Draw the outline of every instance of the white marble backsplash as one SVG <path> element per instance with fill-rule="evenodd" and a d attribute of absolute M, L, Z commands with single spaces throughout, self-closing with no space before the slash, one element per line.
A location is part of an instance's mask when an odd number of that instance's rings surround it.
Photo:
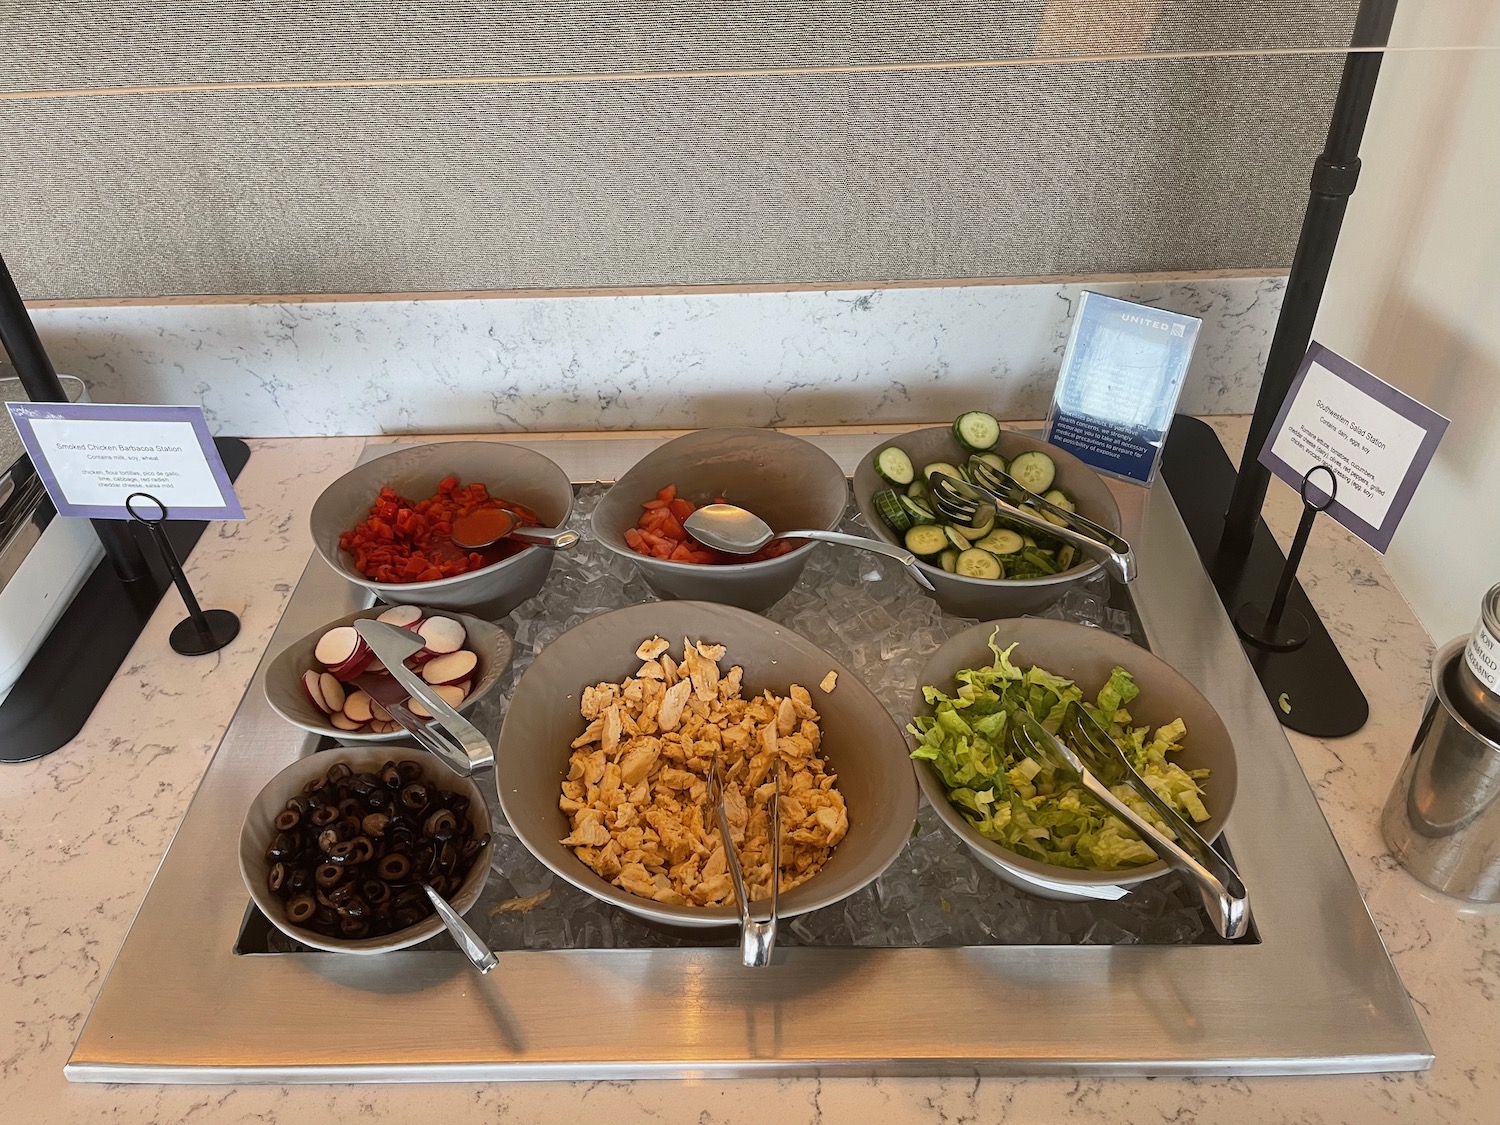
<path fill-rule="evenodd" d="M 1197 316 L 1205 321 L 1179 409 L 1204 416 L 1252 411 L 1286 278 L 1267 276 L 1068 284 L 1048 283 L 831 291 L 196 304 L 176 300 L 147 305 L 38 308 L 32 314 L 57 370 L 85 378 L 95 402 L 202 403 L 217 433 L 256 436 L 364 435 L 424 432 L 614 430 L 742 425 L 846 425 L 929 421 L 983 405 L 1006 419 L 1045 417 L 1078 294 L 1087 288 Z"/>

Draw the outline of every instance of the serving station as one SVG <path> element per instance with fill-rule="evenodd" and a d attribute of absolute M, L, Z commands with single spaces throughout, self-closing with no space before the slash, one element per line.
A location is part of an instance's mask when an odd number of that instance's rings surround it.
<path fill-rule="evenodd" d="M 1190 911 L 1195 898 L 1171 877 L 1156 880 L 1137 915 L 1111 904 L 1040 904 L 982 871 L 965 872 L 951 855 L 935 862 L 951 879 L 933 918 L 920 901 L 869 891 L 877 917 L 790 928 L 768 969 L 745 970 L 728 939 L 678 935 L 622 922 L 591 926 L 568 914 L 561 885 L 533 912 L 498 911 L 526 871 L 498 868 L 469 921 L 488 933 L 500 965 L 481 980 L 446 939 L 372 958 L 303 950 L 283 941 L 250 905 L 236 866 L 236 843 L 249 803 L 276 771 L 325 744 L 287 724 L 265 700 L 266 671 L 281 650 L 329 621 L 367 606 L 369 595 L 312 558 L 113 966 L 66 1069 L 73 1081 L 264 1083 L 849 1074 L 1258 1074 L 1420 1070 L 1432 1062 L 1426 1039 L 1322 814 L 1204 572 L 1167 485 L 1110 484 L 1139 564 L 1134 583 L 1093 589 L 1104 620 L 1175 667 L 1207 696 L 1231 733 L 1239 760 L 1238 799 L 1221 843 L 1254 895 L 1253 931 L 1227 943 L 1203 925 L 1166 932 L 1155 920 Z M 793 592 L 767 615 L 793 629 L 826 618 L 828 651 L 856 672 L 904 726 L 917 670 L 942 641 L 973 623 L 939 613 L 891 562 L 845 557 L 824 546 Z M 562 597 L 542 596 L 501 623 L 516 637 L 516 661 L 475 722 L 494 739 L 515 681 L 533 655 L 573 622 L 649 596 L 626 564 L 589 555 L 587 539 L 548 579 Z M 578 494 L 571 526 L 584 527 L 590 503 L 659 443 L 644 439 L 526 441 L 564 469 Z M 883 435 L 844 431 L 812 439 L 849 472 Z M 941 835 L 929 815 L 906 852 L 924 856 Z M 372 441 L 365 460 L 389 449 Z"/>

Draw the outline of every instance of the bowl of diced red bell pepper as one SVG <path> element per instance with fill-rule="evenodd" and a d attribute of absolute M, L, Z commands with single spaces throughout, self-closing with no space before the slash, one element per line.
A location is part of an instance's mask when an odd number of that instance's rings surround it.
<path fill-rule="evenodd" d="M 491 441 L 455 441 L 409 446 L 362 464 L 329 485 L 314 504 L 310 522 L 315 548 L 334 570 L 389 604 L 410 603 L 471 613 L 494 622 L 537 593 L 551 569 L 554 551 L 507 540 L 476 552 L 457 547 L 450 538 L 453 518 L 477 507 L 503 507 L 515 513 L 523 526 L 562 527 L 571 515 L 574 494 L 567 475 L 548 458 L 524 447 Z"/>
<path fill-rule="evenodd" d="M 642 459 L 614 484 L 595 509 L 592 519 L 593 536 L 606 548 L 636 564 L 649 587 L 662 598 L 711 601 L 760 612 L 782 598 L 795 586 L 816 545 L 803 541 L 774 539 L 754 555 L 729 555 L 698 544 L 682 525 L 698 506 L 715 502 L 735 503 L 759 516 L 776 532 L 804 529 L 829 530 L 838 527 L 847 503 L 848 483 L 838 464 L 819 448 L 797 437 L 769 429 L 725 428 L 696 431 L 669 441 Z"/>

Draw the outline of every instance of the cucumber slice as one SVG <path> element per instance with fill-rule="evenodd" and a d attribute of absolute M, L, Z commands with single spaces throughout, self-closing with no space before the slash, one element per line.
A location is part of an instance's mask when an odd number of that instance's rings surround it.
<path fill-rule="evenodd" d="M 1043 511 L 1039 514 L 1047 521 L 1055 526 L 1064 527 L 1068 527 L 1067 522 L 1064 518 L 1049 511 Z"/>
<path fill-rule="evenodd" d="M 934 524 L 938 522 L 936 514 L 926 503 L 907 496 L 898 496 L 898 502 L 914 525 L 929 524 Z"/>
<path fill-rule="evenodd" d="M 1057 563 L 1059 571 L 1065 571 L 1071 568 L 1076 554 L 1075 548 L 1070 544 L 1064 544 L 1058 552 L 1057 557 Z"/>
<path fill-rule="evenodd" d="M 982 411 L 972 411 L 960 415 L 953 424 L 954 436 L 963 447 L 971 452 L 982 452 L 993 448 L 1000 437 L 1000 424 L 994 416 Z"/>
<path fill-rule="evenodd" d="M 1022 552 L 1022 560 L 1044 574 L 1049 575 L 1057 573 L 1058 569 L 1054 559 L 1050 554 L 1037 549 L 1027 549 Z"/>
<path fill-rule="evenodd" d="M 1060 489 L 1052 489 L 1044 494 L 1043 499 L 1056 506 L 1070 512 L 1076 512 L 1076 503 L 1066 492 Z"/>
<path fill-rule="evenodd" d="M 948 539 L 942 528 L 932 524 L 921 524 L 911 528 L 904 534 L 904 544 L 907 549 L 920 558 L 929 559 L 936 557 L 949 547 Z"/>
<path fill-rule="evenodd" d="M 964 480 L 957 467 L 952 464 L 944 462 L 933 462 L 924 466 L 922 470 L 922 478 L 929 481 L 933 473 L 940 472 L 948 476 Z"/>
<path fill-rule="evenodd" d="M 995 526 L 995 518 L 992 510 L 986 519 L 977 526 L 967 526 L 960 524 L 953 525 L 967 541 L 974 542 L 984 538 L 992 532 Z"/>
<path fill-rule="evenodd" d="M 943 551 L 939 557 L 939 564 L 945 572 L 952 573 L 955 571 L 956 561 L 960 553 L 957 549 L 950 548 L 947 550 Z"/>
<path fill-rule="evenodd" d="M 955 562 L 955 573 L 968 577 L 996 580 L 1004 577 L 1004 569 L 999 558 L 982 549 L 970 547 L 959 554 Z"/>
<path fill-rule="evenodd" d="M 907 488 L 905 494 L 913 499 L 921 501 L 930 505 L 930 490 L 926 482 L 921 480 L 914 480 Z"/>
<path fill-rule="evenodd" d="M 1013 530 L 1001 528 L 976 541 L 975 546 L 998 556 L 1019 554 L 1026 549 L 1022 536 Z"/>
<path fill-rule="evenodd" d="M 959 551 L 967 550 L 970 545 L 969 541 L 961 532 L 960 528 L 951 524 L 942 527 L 950 544 Z"/>
<path fill-rule="evenodd" d="M 1003 472 L 1008 472 L 1007 463 L 1003 457 L 992 451 L 978 453 L 976 456 L 978 460 L 982 461 Z"/>
<path fill-rule="evenodd" d="M 900 503 L 897 493 L 891 489 L 885 489 L 876 493 L 871 500 L 877 513 L 890 529 L 898 534 L 902 534 L 912 526 L 913 521 Z"/>
<path fill-rule="evenodd" d="M 1023 487 L 1034 493 L 1040 495 L 1051 489 L 1056 475 L 1056 466 L 1052 459 L 1046 454 L 1040 451 L 1028 451 L 1017 456 L 1011 463 L 1009 473 Z"/>
<path fill-rule="evenodd" d="M 891 484 L 902 486 L 911 484 L 915 477 L 914 467 L 908 455 L 898 447 L 892 446 L 884 449 L 877 455 L 874 465 L 876 472 L 882 479 Z"/>

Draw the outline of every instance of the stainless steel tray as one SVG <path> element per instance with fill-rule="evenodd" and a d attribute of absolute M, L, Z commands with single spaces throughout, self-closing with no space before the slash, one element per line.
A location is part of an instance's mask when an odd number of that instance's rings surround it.
<path fill-rule="evenodd" d="M 1432 1061 L 1425 1037 L 1287 741 L 1271 715 L 1164 486 L 1115 488 L 1142 562 L 1133 602 L 1143 640 L 1205 690 L 1231 729 L 1241 756 L 1240 797 L 1226 837 L 1255 896 L 1258 940 L 1231 944 L 1151 945 L 970 944 L 914 947 L 786 947 L 771 971 L 746 972 L 729 949 L 706 947 L 512 949 L 483 981 L 471 975 L 457 952 L 416 950 L 367 959 L 320 953 L 251 956 L 258 934 L 235 868 L 234 845 L 247 802 L 276 768 L 314 747 L 268 710 L 258 671 L 147 895 L 66 1069 L 73 1080 L 165 1082 L 430 1081 L 488 1078 L 613 1078 L 720 1075 L 1056 1073 L 1233 1074 L 1422 1069 Z M 328 619 L 358 607 L 360 593 L 313 558 L 268 649 L 269 655 Z M 535 443 L 579 481 L 611 480 L 637 459 L 650 442 L 600 439 Z M 816 439 L 849 467 L 876 438 L 840 435 Z"/>

